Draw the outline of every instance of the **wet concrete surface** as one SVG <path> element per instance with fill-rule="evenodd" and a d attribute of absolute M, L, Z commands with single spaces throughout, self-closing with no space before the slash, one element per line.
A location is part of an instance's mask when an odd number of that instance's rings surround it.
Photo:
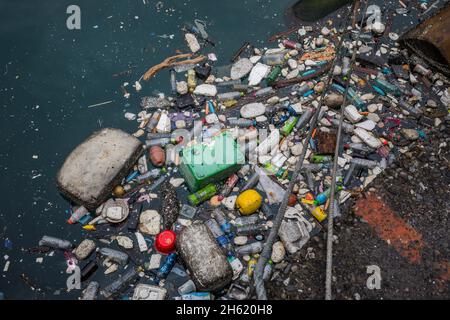
<path fill-rule="evenodd" d="M 393 164 L 374 180 L 365 193 L 357 196 L 348 201 L 342 211 L 342 217 L 336 221 L 333 261 L 333 299 L 448 299 L 450 295 L 450 276 L 449 223 L 450 145 L 448 129 L 444 124 L 428 133 L 425 141 L 419 141 L 407 152 L 398 157 Z M 278 275 L 274 274 L 274 281 L 268 285 L 269 297 L 273 299 L 324 299 L 325 292 L 326 233 L 313 239 L 286 264 L 286 268 L 278 270 Z M 366 283 L 371 274 L 367 274 L 367 267 L 372 265 L 379 266 L 381 278 L 380 289 L 368 289 Z M 388 218 L 391 214 L 397 222 L 392 222 Z M 374 219 L 375 214 L 385 219 L 378 220 Z M 371 214 L 366 216 L 369 222 L 363 218 L 366 211 Z"/>

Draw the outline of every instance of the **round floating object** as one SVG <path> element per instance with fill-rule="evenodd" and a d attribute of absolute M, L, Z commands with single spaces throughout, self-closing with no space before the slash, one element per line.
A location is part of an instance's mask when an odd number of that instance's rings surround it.
<path fill-rule="evenodd" d="M 165 230 L 157 235 L 156 237 L 155 246 L 158 251 L 162 253 L 167 254 L 173 251 L 175 247 L 176 238 L 176 234 L 171 230 Z"/>
<path fill-rule="evenodd" d="M 128 217 L 129 213 L 129 209 L 128 204 L 125 200 L 121 199 L 117 199 L 115 200 L 109 199 L 105 204 L 102 210 L 102 215 L 108 222 L 115 223 L 119 223 L 123 221 Z"/>
<path fill-rule="evenodd" d="M 242 215 L 249 215 L 257 211 L 261 205 L 262 201 L 262 197 L 261 196 L 256 190 L 250 189 L 243 192 L 238 196 L 236 201 L 236 205 Z"/>

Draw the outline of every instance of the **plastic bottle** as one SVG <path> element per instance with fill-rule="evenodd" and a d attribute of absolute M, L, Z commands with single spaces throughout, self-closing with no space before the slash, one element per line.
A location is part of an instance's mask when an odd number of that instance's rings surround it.
<path fill-rule="evenodd" d="M 135 269 L 131 267 L 128 271 L 119 278 L 109 285 L 102 290 L 102 293 L 104 297 L 108 299 L 117 293 L 127 284 L 131 282 L 138 275 Z"/>
<path fill-rule="evenodd" d="M 243 270 L 244 267 L 243 267 L 242 263 L 237 257 L 230 255 L 227 258 L 227 259 L 229 263 L 232 268 L 233 272 L 233 278 L 231 279 L 235 280 L 237 279 Z"/>
<path fill-rule="evenodd" d="M 342 127 L 346 133 L 352 133 L 354 130 L 354 125 L 348 123 L 344 121 L 343 120 Z M 331 118 L 333 119 L 328 119 L 331 123 L 333 126 L 338 127 L 340 122 L 339 119 Z"/>
<path fill-rule="evenodd" d="M 164 262 L 158 270 L 157 273 L 157 278 L 160 280 L 167 278 L 167 277 L 170 273 L 176 262 L 178 257 L 177 253 L 170 253 L 167 257 Z"/>
<path fill-rule="evenodd" d="M 220 208 L 216 208 L 213 212 L 213 216 L 219 225 L 221 229 L 221 230 L 227 234 L 231 233 L 231 226 L 222 210 Z"/>
<path fill-rule="evenodd" d="M 256 171 L 254 171 L 245 184 L 240 190 L 241 193 L 247 190 L 251 189 L 258 184 L 259 180 L 259 173 Z"/>
<path fill-rule="evenodd" d="M 219 244 L 222 247 L 228 250 L 230 250 L 230 243 L 224 232 L 222 230 L 217 221 L 213 219 L 209 219 L 204 222 L 205 224 L 214 236 L 216 240 Z"/>
<path fill-rule="evenodd" d="M 194 125 L 189 134 L 189 137 L 188 142 L 194 139 L 195 138 L 200 137 L 203 129 L 203 122 L 201 121 L 196 121 L 195 120 Z"/>
<path fill-rule="evenodd" d="M 207 292 L 191 292 L 193 293 L 185 294 L 184 293 L 181 297 L 181 300 L 212 300 L 211 293 Z"/>
<path fill-rule="evenodd" d="M 305 169 L 304 170 L 306 177 L 308 188 L 312 191 L 316 190 L 315 189 L 315 179 L 310 169 Z"/>
<path fill-rule="evenodd" d="M 80 206 L 76 211 L 72 213 L 70 218 L 68 219 L 68 223 L 71 224 L 77 223 L 80 219 L 89 214 L 89 212 L 84 206 Z"/>
<path fill-rule="evenodd" d="M 318 155 L 313 155 L 315 156 L 312 156 L 311 160 L 314 164 L 315 163 L 329 162 L 333 160 L 333 157 L 331 156 Z"/>
<path fill-rule="evenodd" d="M 105 256 L 110 259 L 110 260 L 118 263 L 122 265 L 126 265 L 128 261 L 129 256 L 125 253 L 120 251 L 105 247 L 104 247 L 99 250 L 99 251 L 101 255 Z"/>
<path fill-rule="evenodd" d="M 273 261 L 271 260 L 269 260 L 264 268 L 263 273 L 263 280 L 267 281 L 268 280 L 269 280 L 272 274 L 273 270 Z"/>
<path fill-rule="evenodd" d="M 402 95 L 402 92 L 394 85 L 385 80 L 377 78 L 375 81 L 380 88 L 386 92 L 393 94 L 393 95 L 398 97 Z"/>
<path fill-rule="evenodd" d="M 154 132 L 156 133 L 150 132 L 148 133 L 147 134 L 147 140 L 150 140 L 164 138 L 170 138 L 172 137 L 172 133 L 162 133 Z"/>
<path fill-rule="evenodd" d="M 259 219 L 259 215 L 255 214 L 254 215 L 246 216 L 242 216 L 235 219 L 235 225 L 238 227 L 240 227 L 252 225 L 258 223 Z"/>
<path fill-rule="evenodd" d="M 275 105 L 266 107 L 265 115 L 266 114 L 270 116 L 274 115 L 274 114 L 283 110 L 286 109 L 286 106 L 282 104 L 277 104 Z"/>
<path fill-rule="evenodd" d="M 191 280 L 189 280 L 186 282 L 177 289 L 179 290 L 177 290 L 180 295 L 188 294 L 193 292 L 196 291 L 196 287 L 194 282 Z"/>
<path fill-rule="evenodd" d="M 312 89 L 313 89 L 314 86 L 312 82 L 309 82 L 302 85 L 298 84 L 297 84 L 292 87 L 291 91 L 295 91 L 296 92 L 298 96 L 303 96 L 304 94 Z"/>
<path fill-rule="evenodd" d="M 413 70 L 413 71 L 418 73 L 422 75 L 427 77 L 431 77 L 433 74 L 434 73 L 430 70 L 426 68 L 420 64 L 416 64 Z"/>
<path fill-rule="evenodd" d="M 187 73 L 187 82 L 189 91 L 191 94 L 194 90 L 197 84 L 196 81 L 196 75 L 194 70 L 193 69 L 189 69 Z"/>
<path fill-rule="evenodd" d="M 252 257 L 248 262 L 247 271 L 247 275 L 250 279 L 252 276 L 257 263 L 257 259 L 254 257 Z"/>
<path fill-rule="evenodd" d="M 176 73 L 174 69 L 171 69 L 170 72 L 170 78 L 171 88 L 172 94 L 176 94 L 177 92 L 176 75 Z"/>
<path fill-rule="evenodd" d="M 348 143 L 350 144 L 345 144 L 344 147 L 346 149 L 350 149 L 360 151 L 367 153 L 370 153 L 374 151 L 375 150 L 362 143 Z"/>
<path fill-rule="evenodd" d="M 410 114 L 416 116 L 417 116 L 421 113 L 419 111 L 405 101 L 404 100 L 400 100 L 398 104 L 401 108 Z"/>
<path fill-rule="evenodd" d="M 281 72 L 282 68 L 279 66 L 275 66 L 274 68 L 269 74 L 266 79 L 267 83 L 268 84 L 270 85 L 271 84 L 277 79 Z"/>
<path fill-rule="evenodd" d="M 348 98 L 352 101 L 352 104 L 356 106 L 359 110 L 364 111 L 366 110 L 366 105 L 364 101 L 360 98 L 354 90 L 353 88 L 349 87 L 348 90 L 347 94 Z M 333 82 L 332 87 L 335 89 L 340 93 L 342 94 L 345 93 L 345 88 Z"/>
<path fill-rule="evenodd" d="M 154 191 L 157 188 L 167 179 L 167 176 L 165 175 L 163 175 L 153 182 L 153 184 L 147 188 L 147 191 L 150 192 Z"/>
<path fill-rule="evenodd" d="M 138 182 L 139 183 L 143 183 L 143 182 L 151 179 L 155 179 L 160 176 L 161 172 L 161 169 L 159 169 L 155 168 L 142 175 L 141 175 L 136 178 Z"/>
<path fill-rule="evenodd" d="M 229 126 L 234 127 L 246 128 L 248 127 L 255 126 L 256 124 L 256 120 L 248 119 L 228 119 L 228 122 Z"/>
<path fill-rule="evenodd" d="M 321 193 L 317 195 L 315 201 L 315 205 L 321 205 L 325 203 L 330 196 L 331 190 L 331 188 L 328 188 L 328 189 Z M 336 189 L 336 191 L 338 191 L 342 190 L 342 188 L 341 186 L 337 186 Z"/>
<path fill-rule="evenodd" d="M 271 66 L 276 66 L 284 64 L 286 60 L 290 58 L 291 57 L 287 54 L 283 52 L 282 52 L 280 53 L 279 53 L 264 55 L 261 60 L 264 64 Z"/>
<path fill-rule="evenodd" d="M 346 76 L 349 73 L 350 69 L 350 58 L 348 57 L 343 57 L 342 60 L 342 75 Z"/>
<path fill-rule="evenodd" d="M 248 254 L 254 254 L 259 253 L 262 251 L 263 247 L 263 243 L 261 242 L 255 242 L 241 246 L 235 248 L 236 253 L 243 255 Z"/>
<path fill-rule="evenodd" d="M 366 167 L 370 169 L 372 169 L 379 165 L 379 162 L 377 161 L 367 159 L 357 158 L 353 158 L 350 162 L 362 167 Z"/>
<path fill-rule="evenodd" d="M 247 84 L 234 84 L 232 87 L 233 90 L 243 92 L 241 93 L 246 93 L 252 88 Z"/>
<path fill-rule="evenodd" d="M 307 125 L 312 117 L 314 113 L 314 108 L 307 108 L 302 114 L 296 123 L 295 127 L 298 131 L 299 130 Z"/>
<path fill-rule="evenodd" d="M 169 144 L 177 144 L 181 142 L 182 141 L 182 137 L 177 137 L 179 138 L 160 138 L 156 139 L 148 140 L 145 141 L 145 148 L 149 148 L 153 146 L 159 146 L 163 147 Z"/>
<path fill-rule="evenodd" d="M 264 222 L 260 222 L 262 223 L 257 223 L 249 225 L 241 226 L 237 227 L 236 230 L 236 234 L 238 235 L 253 236 L 259 234 L 260 234 L 268 229 L 268 228 Z"/>
<path fill-rule="evenodd" d="M 194 193 L 189 195 L 188 198 L 189 202 L 193 205 L 196 206 L 205 201 L 209 199 L 217 193 L 217 189 L 215 185 L 213 184 L 208 184 L 208 185 L 198 191 Z"/>
<path fill-rule="evenodd" d="M 295 116 L 292 116 L 288 118 L 288 119 L 284 124 L 280 131 L 282 135 L 287 136 L 290 134 L 299 120 L 299 117 Z"/>
<path fill-rule="evenodd" d="M 366 105 L 364 101 L 360 98 L 353 88 L 349 87 L 348 92 L 348 96 L 356 107 L 360 110 L 362 111 L 366 111 Z"/>
<path fill-rule="evenodd" d="M 83 282 L 90 278 L 97 270 L 98 269 L 98 265 L 96 259 L 94 259 L 87 263 L 81 270 L 81 281 Z"/>
<path fill-rule="evenodd" d="M 152 132 L 156 127 L 159 121 L 160 114 L 159 112 L 155 112 L 150 119 L 146 127 L 146 129 L 148 132 Z"/>
<path fill-rule="evenodd" d="M 238 91 L 233 91 L 235 92 L 230 92 L 222 93 L 217 95 L 217 100 L 222 101 L 229 100 L 233 100 L 241 98 L 244 94 L 243 93 Z"/>
<path fill-rule="evenodd" d="M 67 250 L 72 248 L 72 246 L 71 242 L 57 238 L 49 236 L 43 236 L 41 240 L 39 242 L 39 246 L 44 246 L 59 249 Z"/>
<path fill-rule="evenodd" d="M 237 85 L 241 84 L 241 80 L 239 79 L 235 80 L 233 80 L 220 82 L 216 84 L 219 87 L 223 87 Z"/>
<path fill-rule="evenodd" d="M 99 283 L 95 281 L 91 281 L 86 288 L 83 293 L 81 297 L 81 300 L 96 300 L 99 288 Z"/>
<path fill-rule="evenodd" d="M 239 180 L 239 176 L 236 174 L 232 174 L 226 181 L 221 190 L 219 194 L 222 199 L 228 196 L 236 185 Z"/>
<path fill-rule="evenodd" d="M 275 90 L 271 87 L 265 87 L 267 88 L 262 88 L 256 91 L 254 95 L 256 96 L 254 97 L 260 97 L 272 94 L 273 93 L 275 93 Z"/>
<path fill-rule="evenodd" d="M 292 49 L 302 50 L 302 45 L 293 41 L 286 39 L 282 41 L 284 47 Z"/>
<path fill-rule="evenodd" d="M 289 172 L 288 173 L 287 169 L 277 167 L 271 163 L 267 163 L 264 167 L 267 171 L 273 174 L 278 178 L 283 179 L 287 177 Z"/>

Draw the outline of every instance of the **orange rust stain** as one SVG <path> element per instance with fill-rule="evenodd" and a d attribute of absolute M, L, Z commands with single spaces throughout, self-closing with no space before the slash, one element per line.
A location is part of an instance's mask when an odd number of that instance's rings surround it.
<path fill-rule="evenodd" d="M 356 203 L 355 208 L 355 213 L 369 223 L 370 226 L 375 230 L 379 237 L 391 245 L 398 251 L 400 255 L 409 260 L 410 263 L 417 264 L 421 263 L 421 250 L 425 245 L 420 234 L 404 220 L 397 216 L 388 205 L 378 198 L 375 193 L 366 193 L 364 198 L 360 198 Z"/>

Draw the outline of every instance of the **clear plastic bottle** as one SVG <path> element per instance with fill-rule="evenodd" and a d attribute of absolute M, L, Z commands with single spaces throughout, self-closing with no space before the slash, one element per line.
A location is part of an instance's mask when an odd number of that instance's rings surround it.
<path fill-rule="evenodd" d="M 141 175 L 136 178 L 139 184 L 147 180 L 151 179 L 155 179 L 160 176 L 161 172 L 161 169 L 159 169 L 155 168 L 142 175 Z"/>
<path fill-rule="evenodd" d="M 231 226 L 228 221 L 225 215 L 221 209 L 220 208 L 216 208 L 215 210 L 214 208 L 213 215 L 214 219 L 216 220 L 220 227 L 223 232 L 227 233 L 227 234 L 231 232 Z"/>
<path fill-rule="evenodd" d="M 214 236 L 217 241 L 220 245 L 222 247 L 228 250 L 230 249 L 230 243 L 224 232 L 222 230 L 218 223 L 215 219 L 209 219 L 205 221 L 205 224 Z"/>
<path fill-rule="evenodd" d="M 259 253 L 262 251 L 263 247 L 263 243 L 261 242 L 252 242 L 254 243 L 247 244 L 242 246 L 236 247 L 235 252 L 242 255 L 249 254 L 254 254 Z"/>
<path fill-rule="evenodd" d="M 170 74 L 170 78 L 171 88 L 172 94 L 176 94 L 177 92 L 176 75 L 176 73 L 174 69 L 171 69 Z"/>
<path fill-rule="evenodd" d="M 240 227 L 252 225 L 258 223 L 259 219 L 259 215 L 255 214 L 249 216 L 245 216 L 237 217 L 235 220 L 235 225 L 238 227 Z"/>
<path fill-rule="evenodd" d="M 118 263 L 122 265 L 126 265 L 128 261 L 129 256 L 125 253 L 120 251 L 105 247 L 104 247 L 99 250 L 99 251 L 101 255 L 105 256 L 110 259 L 110 260 Z"/>
<path fill-rule="evenodd" d="M 81 298 L 81 300 L 96 300 L 99 288 L 99 283 L 95 281 L 91 281 L 83 292 Z"/>
<path fill-rule="evenodd" d="M 217 95 L 217 99 L 220 101 L 233 100 L 241 98 L 244 94 L 242 92 L 236 91 L 231 91 L 233 92 L 228 92 L 219 94 Z"/>
<path fill-rule="evenodd" d="M 72 248 L 72 244 L 69 241 L 49 236 L 43 236 L 39 243 L 40 246 L 45 246 L 53 248 L 66 250 Z"/>
<path fill-rule="evenodd" d="M 229 125 L 233 127 L 238 126 L 236 127 L 245 128 L 252 126 L 254 126 L 256 125 L 256 121 L 251 119 L 229 119 L 228 122 Z"/>
<path fill-rule="evenodd" d="M 68 219 L 68 223 L 71 224 L 73 224 L 77 222 L 85 216 L 89 214 L 89 212 L 84 206 L 80 206 L 77 210 L 72 213 L 70 218 Z"/>
<path fill-rule="evenodd" d="M 131 282 L 138 275 L 135 269 L 131 267 L 128 271 L 119 278 L 103 289 L 102 292 L 103 296 L 108 299 L 117 293 L 127 284 Z"/>

